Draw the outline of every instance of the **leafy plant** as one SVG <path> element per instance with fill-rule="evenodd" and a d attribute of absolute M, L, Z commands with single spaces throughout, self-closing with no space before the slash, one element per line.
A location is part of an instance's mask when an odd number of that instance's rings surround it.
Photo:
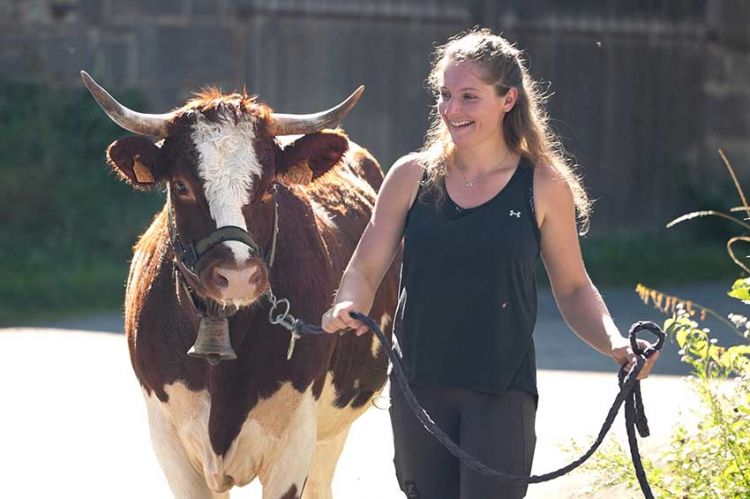
<path fill-rule="evenodd" d="M 0 177 L 0 324 L 38 319 L 42 313 L 99 309 L 116 309 L 122 302 L 123 287 L 132 244 L 162 203 L 160 194 L 133 193 L 129 187 L 111 175 L 104 161 L 104 149 L 114 139 L 125 134 L 99 108 L 84 88 L 73 89 L 30 83 L 0 81 Z M 126 93 L 125 100 L 139 108 L 142 100 L 132 93 Z"/>
<path fill-rule="evenodd" d="M 653 460 L 644 458 L 643 462 L 654 494 L 658 497 L 704 498 L 749 498 L 750 494 L 750 322 L 745 314 L 731 314 L 726 318 L 697 303 L 637 284 L 636 291 L 643 301 L 672 316 L 664 322 L 664 329 L 680 347 L 681 360 L 693 368 L 687 381 L 698 395 L 700 403 L 694 412 L 695 423 L 680 422 L 674 427 L 670 444 Z M 606 488 L 621 484 L 635 491 L 638 487 L 627 451 L 616 444 L 608 447 L 593 459 L 587 468 L 595 472 L 594 488 Z M 689 213 L 670 222 L 667 227 L 699 217 L 716 216 L 730 221 L 750 232 L 750 224 L 730 213 L 742 212 L 750 216 L 750 207 L 731 166 L 724 155 L 720 152 L 739 194 L 742 205 L 731 209 L 729 214 L 713 210 Z M 708 315 L 714 316 L 739 337 L 739 344 L 727 347 L 719 345 L 716 339 L 711 337 L 709 329 L 701 327 L 698 321 L 704 321 Z M 750 277 L 736 279 L 728 295 L 750 305 Z M 727 239 L 727 252 L 734 263 L 746 272 L 750 270 L 736 254 L 734 246 L 740 242 L 750 242 L 750 235 L 745 232 Z"/>

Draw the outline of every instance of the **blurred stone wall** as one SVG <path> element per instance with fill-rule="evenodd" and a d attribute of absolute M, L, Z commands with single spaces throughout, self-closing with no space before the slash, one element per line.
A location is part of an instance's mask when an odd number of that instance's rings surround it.
<path fill-rule="evenodd" d="M 385 168 L 399 156 L 420 146 L 432 100 L 423 86 L 432 47 L 457 31 L 479 24 L 500 31 L 528 52 L 534 77 L 550 84 L 549 111 L 568 151 L 575 156 L 592 196 L 597 199 L 592 234 L 601 235 L 661 227 L 671 218 L 693 208 L 703 186 L 727 178 L 716 150 L 722 147 L 744 179 L 750 172 L 750 5 L 742 0 L 512 0 L 0 0 L 0 78 L 49 82 L 56 85 L 79 86 L 78 70 L 86 69 L 117 96 L 124 88 L 141 88 L 148 97 L 147 111 L 164 111 L 179 104 L 200 86 L 215 85 L 227 90 L 245 87 L 280 112 L 311 112 L 333 105 L 362 83 L 368 86 L 363 99 L 344 124 L 349 135 L 375 153 Z"/>

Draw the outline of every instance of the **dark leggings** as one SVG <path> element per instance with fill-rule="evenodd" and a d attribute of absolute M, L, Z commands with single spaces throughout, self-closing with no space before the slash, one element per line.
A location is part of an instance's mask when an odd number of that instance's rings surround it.
<path fill-rule="evenodd" d="M 536 440 L 535 429 L 536 399 L 526 392 L 509 390 L 500 395 L 486 394 L 463 389 L 410 385 L 420 403 L 438 426 L 466 451 L 494 469 L 512 474 L 530 474 Z M 508 499 L 525 497 L 527 486 L 515 482 L 499 481 L 479 474 L 460 464 L 422 425 L 415 417 L 394 380 L 391 384 L 391 404 L 390 413 L 393 430 L 395 454 L 394 461 L 398 482 L 407 498 L 432 499 Z"/>

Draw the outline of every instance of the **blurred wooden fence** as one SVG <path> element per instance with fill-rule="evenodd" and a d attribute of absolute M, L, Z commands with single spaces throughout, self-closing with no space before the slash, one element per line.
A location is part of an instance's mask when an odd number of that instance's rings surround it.
<path fill-rule="evenodd" d="M 371 149 L 386 168 L 395 158 L 420 146 L 432 102 L 423 85 L 432 48 L 457 31 L 479 24 L 500 31 L 528 52 L 534 77 L 550 83 L 551 98 L 549 106 L 556 128 L 582 168 L 588 188 L 597 201 L 592 233 L 602 235 L 658 228 L 674 216 L 697 206 L 703 193 L 716 187 L 725 178 L 716 149 L 722 146 L 742 173 L 750 171 L 750 5 L 740 0 L 579 0 L 562 2 L 537 0 L 159 0 L 5 0 L 0 6 L 0 77 L 78 86 L 78 71 L 85 68 L 115 93 L 131 86 L 142 89 L 149 97 L 148 111 L 161 111 L 178 104 L 202 85 L 217 85 L 227 90 L 246 87 L 280 112 L 311 112 L 334 104 L 363 82 L 368 87 L 364 98 L 344 124 L 351 137 Z"/>

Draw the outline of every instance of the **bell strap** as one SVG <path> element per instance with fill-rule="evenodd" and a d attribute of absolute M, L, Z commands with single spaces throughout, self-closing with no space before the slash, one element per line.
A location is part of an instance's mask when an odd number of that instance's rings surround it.
<path fill-rule="evenodd" d="M 171 242 L 175 253 L 176 259 L 194 274 L 200 269 L 200 263 L 203 257 L 216 245 L 229 241 L 236 241 L 247 245 L 253 255 L 258 255 L 265 260 L 269 268 L 272 267 L 275 258 L 277 239 L 279 228 L 278 202 L 277 197 L 278 184 L 274 184 L 271 188 L 273 196 L 274 208 L 274 217 L 271 235 L 270 248 L 262 254 L 259 246 L 250 233 L 244 229 L 236 226 L 225 226 L 217 229 L 207 236 L 194 243 L 186 245 L 181 241 L 176 225 L 173 207 L 170 200 L 168 200 L 168 229 Z"/>

